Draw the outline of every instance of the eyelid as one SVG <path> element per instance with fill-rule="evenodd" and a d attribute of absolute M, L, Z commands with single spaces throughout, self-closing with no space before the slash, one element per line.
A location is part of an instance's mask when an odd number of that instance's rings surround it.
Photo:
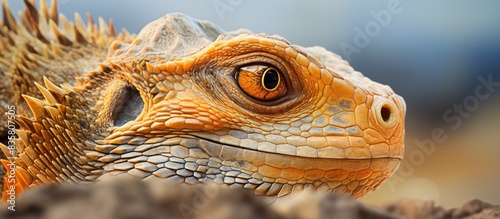
<path fill-rule="evenodd" d="M 265 69 L 270 67 L 269 66 L 256 64 L 254 65 L 249 65 L 241 67 L 238 69 L 252 72 L 258 71 L 265 70 Z"/>

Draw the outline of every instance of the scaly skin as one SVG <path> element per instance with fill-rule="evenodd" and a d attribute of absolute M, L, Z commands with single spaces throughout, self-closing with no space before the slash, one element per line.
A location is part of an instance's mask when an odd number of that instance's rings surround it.
<path fill-rule="evenodd" d="M 128 174 L 145 179 L 167 179 L 191 184 L 210 181 L 229 186 L 253 189 L 256 194 L 274 200 L 307 188 L 346 193 L 358 198 L 376 188 L 397 169 L 403 154 L 405 103 L 389 87 L 372 81 L 355 71 L 338 56 L 319 47 L 305 48 L 291 44 L 283 38 L 245 31 L 225 32 L 208 22 L 196 20 L 180 14 L 171 14 L 150 23 L 136 37 L 125 33 L 117 36 L 101 21 L 101 32 L 93 22 L 86 27 L 78 22 L 77 28 L 60 18 L 58 29 L 54 9 L 48 10 L 43 1 L 38 13 L 30 3 L 20 22 L 15 23 L 4 1 L 5 18 L 2 25 L 2 39 L 0 47 L 5 52 L 0 59 L 3 98 L 0 102 L 4 110 L 10 104 L 18 107 L 17 154 L 4 163 L 16 163 L 17 189 L 40 184 L 62 182 L 91 182 L 115 175 Z M 263 76 L 270 69 L 276 73 L 273 80 Z M 9 157 L 10 149 L 3 144 L 2 149 Z"/>

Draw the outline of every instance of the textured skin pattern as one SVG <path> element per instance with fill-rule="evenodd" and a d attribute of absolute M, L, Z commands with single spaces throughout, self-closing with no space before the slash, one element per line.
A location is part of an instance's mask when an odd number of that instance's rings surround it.
<path fill-rule="evenodd" d="M 0 45 L 2 52 L 0 63 L 2 98 L 0 103 L 3 108 L 13 104 L 18 106 L 17 155 L 8 162 L 16 162 L 19 187 L 56 182 L 91 182 L 106 177 L 129 173 L 142 179 L 159 178 L 191 184 L 210 181 L 231 187 L 244 187 L 273 200 L 307 188 L 345 193 L 360 197 L 377 187 L 397 169 L 403 153 L 405 102 L 388 87 L 372 81 L 353 69 L 338 56 L 319 47 L 305 48 L 291 44 L 281 37 L 255 34 L 245 30 L 227 33 L 208 22 L 196 20 L 181 14 L 170 14 L 148 24 L 136 37 L 127 33 L 115 34 L 112 26 L 99 21 L 99 27 L 90 20 L 86 26 L 77 18 L 76 25 L 69 23 L 53 9 L 47 9 L 43 0 L 40 10 L 28 3 L 28 10 L 22 13 L 20 24 L 12 18 L 5 2 Z M 242 90 L 237 79 L 241 68 L 254 65 L 270 66 L 278 71 L 284 86 L 284 94 L 270 100 L 258 100 Z M 9 153 L 8 147 L 3 146 L 4 153 Z"/>

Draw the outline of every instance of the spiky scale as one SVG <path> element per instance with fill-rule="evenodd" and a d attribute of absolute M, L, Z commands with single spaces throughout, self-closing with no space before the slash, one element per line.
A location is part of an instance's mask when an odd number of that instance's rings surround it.
<path fill-rule="evenodd" d="M 58 17 L 59 15 L 57 5 L 57 1 L 55 0 L 53 0 L 51 4 L 51 6 L 49 12 L 49 16 L 57 25 L 58 23 Z"/>
<path fill-rule="evenodd" d="M 53 83 L 48 79 L 44 75 L 43 79 L 45 86 L 51 93 L 58 103 L 59 102 L 60 102 L 62 98 L 67 92 L 59 87 Z"/>
<path fill-rule="evenodd" d="M 32 112 L 35 119 L 36 120 L 43 118 L 46 114 L 45 113 L 44 107 L 44 103 L 43 101 L 31 96 L 27 95 L 22 95 L 22 97 L 23 97 L 30 108 Z"/>
<path fill-rule="evenodd" d="M 11 11 L 10 7 L 7 2 L 7 0 L 2 0 L 3 24 L 10 30 L 14 32 L 16 32 L 17 27 L 17 23 Z"/>
<path fill-rule="evenodd" d="M 0 143 L 0 149 L 3 153 L 5 155 L 12 155 L 11 152 L 10 148 L 9 150 L 7 146 L 2 143 Z M 11 156 L 8 156 L 9 157 Z"/>
<path fill-rule="evenodd" d="M 39 5 L 40 5 L 39 8 L 39 12 L 43 14 L 47 17 L 48 17 L 49 11 L 48 13 L 48 8 L 46 0 L 40 0 Z"/>
<path fill-rule="evenodd" d="M 36 82 L 35 81 L 35 86 L 37 87 L 44 97 L 48 103 L 49 104 L 55 104 L 59 102 L 55 99 L 55 98 L 50 92 L 50 91 L 41 85 Z"/>
<path fill-rule="evenodd" d="M 72 46 L 73 44 L 73 42 L 66 37 L 61 31 L 58 26 L 53 20 L 49 20 L 49 24 L 52 31 L 55 35 L 59 43 L 65 46 Z"/>

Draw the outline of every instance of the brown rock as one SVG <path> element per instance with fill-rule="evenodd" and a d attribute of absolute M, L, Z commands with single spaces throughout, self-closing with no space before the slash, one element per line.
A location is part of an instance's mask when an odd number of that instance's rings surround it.
<path fill-rule="evenodd" d="M 430 219 L 440 218 L 444 218 L 445 214 L 446 213 L 444 209 L 440 207 L 436 207 L 434 201 L 415 200 L 407 199 L 402 200 L 398 201 L 387 206 L 385 209 L 389 212 L 409 218 Z"/>
<path fill-rule="evenodd" d="M 271 205 L 244 189 L 232 189 L 215 185 L 204 185 L 192 186 L 162 181 L 146 182 L 134 179 L 117 177 L 111 180 L 89 185 L 46 185 L 31 189 L 20 195 L 16 200 L 15 212 L 8 210 L 5 202 L 0 207 L 0 218 L 19 219 L 61 219 L 65 218 L 80 219 L 100 218 L 107 219 L 158 219 L 162 218 L 175 219 L 207 219 L 211 218 L 224 219 L 269 219 L 273 218 L 286 219 L 309 219 L 313 218 L 328 219 L 356 219 L 375 218 L 386 219 L 409 218 L 422 219 L 429 218 L 435 219 L 446 218 L 500 218 L 500 207 L 478 200 L 469 201 L 459 208 L 447 210 L 435 205 L 433 201 L 412 200 L 408 199 L 396 202 L 379 209 L 367 206 L 347 196 L 331 194 L 319 196 L 306 191 L 291 199 L 275 203 Z"/>
<path fill-rule="evenodd" d="M 484 209 L 488 209 L 493 207 L 493 205 L 479 200 L 478 199 L 474 199 L 470 201 L 465 203 L 462 207 L 454 209 L 450 209 L 447 215 L 451 218 L 465 218 L 465 217 L 473 215 L 483 211 Z"/>

